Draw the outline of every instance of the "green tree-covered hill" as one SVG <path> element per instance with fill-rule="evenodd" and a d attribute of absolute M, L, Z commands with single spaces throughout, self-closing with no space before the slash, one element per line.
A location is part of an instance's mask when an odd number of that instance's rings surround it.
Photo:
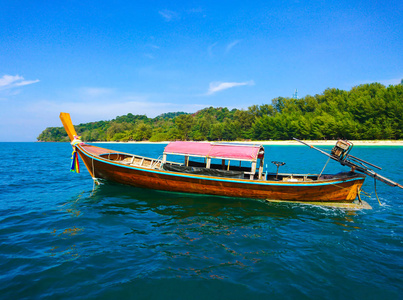
<path fill-rule="evenodd" d="M 303 139 L 333 139 L 342 138 L 354 140 L 393 139 L 403 139 L 403 84 L 385 86 L 378 83 L 357 86 L 348 91 L 336 89 L 326 89 L 321 95 L 309 96 L 299 99 L 278 97 L 272 100 L 271 104 L 253 105 L 246 110 L 208 107 L 190 115 L 182 112 L 166 113 L 151 119 L 144 115 L 134 115 L 130 113 L 112 120 L 87 123 L 75 126 L 77 133 L 81 136 L 83 141 L 133 141 L 206 140 L 217 141 L 224 140 L 228 141 L 237 140 L 287 140 L 296 137 Z M 38 137 L 38 141 L 69 141 L 65 130 L 61 127 L 48 127 Z"/>

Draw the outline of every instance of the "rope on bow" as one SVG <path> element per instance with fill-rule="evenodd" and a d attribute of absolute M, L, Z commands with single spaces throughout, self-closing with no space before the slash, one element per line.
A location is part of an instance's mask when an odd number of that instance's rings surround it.
<path fill-rule="evenodd" d="M 71 167 L 71 172 L 73 172 L 80 173 L 79 162 L 78 158 L 78 154 L 76 150 L 76 147 L 74 147 L 73 150 L 71 160 L 72 158 Z"/>
<path fill-rule="evenodd" d="M 70 171 L 73 172 L 80 173 L 79 163 L 77 149 L 76 151 L 77 145 L 78 145 L 82 143 L 82 142 L 79 136 L 74 136 L 74 140 L 71 143 L 72 147 L 73 145 L 73 150 L 71 159 L 72 159 Z"/>

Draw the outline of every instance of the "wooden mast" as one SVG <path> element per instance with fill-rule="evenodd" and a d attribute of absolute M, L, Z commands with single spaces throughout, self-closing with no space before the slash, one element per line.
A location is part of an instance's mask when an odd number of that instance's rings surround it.
<path fill-rule="evenodd" d="M 67 133 L 72 143 L 75 139 L 76 141 L 75 136 L 77 136 L 77 134 L 71 120 L 70 114 L 68 113 L 61 112 L 59 116 Z M 85 159 L 85 156 L 78 145 L 76 148 L 79 151 L 77 151 L 85 165 L 91 176 L 95 181 L 96 177 L 95 179 L 93 160 L 89 161 Z"/>
<path fill-rule="evenodd" d="M 71 120 L 70 114 L 68 113 L 61 112 L 60 114 L 60 118 L 67 133 L 71 141 L 72 141 L 76 138 L 73 137 L 78 135 L 77 134 Z"/>

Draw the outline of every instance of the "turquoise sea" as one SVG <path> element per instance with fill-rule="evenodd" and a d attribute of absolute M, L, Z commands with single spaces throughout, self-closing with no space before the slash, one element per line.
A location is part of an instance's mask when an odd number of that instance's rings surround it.
<path fill-rule="evenodd" d="M 378 183 L 377 190 L 382 206 L 376 201 L 372 178 L 367 178 L 363 190 L 370 194 L 364 198 L 374 209 L 356 211 L 295 204 L 271 204 L 263 201 L 161 192 L 134 188 L 116 184 L 106 184 L 94 188 L 92 180 L 82 164 L 81 174 L 70 173 L 71 146 L 67 143 L 0 143 L 2 158 L 0 167 L 0 299 L 403 299 L 403 190 Z M 299 173 L 319 173 L 327 160 L 325 156 L 305 146 L 266 146 L 266 159 L 271 171 L 275 170 L 272 160 L 287 162 L 279 171 Z M 384 167 L 380 174 L 403 184 L 403 147 L 356 146 L 351 154 Z M 108 148 L 158 158 L 164 148 L 164 144 L 107 144 Z M 325 171 L 336 172 L 346 169 L 335 163 L 330 163 Z"/>

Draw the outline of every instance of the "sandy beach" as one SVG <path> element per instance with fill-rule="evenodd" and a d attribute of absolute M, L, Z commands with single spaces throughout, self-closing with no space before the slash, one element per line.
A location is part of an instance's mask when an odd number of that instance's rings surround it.
<path fill-rule="evenodd" d="M 384 140 L 386 141 L 380 140 L 369 140 L 367 141 L 349 141 L 351 142 L 356 146 L 403 146 L 403 140 Z M 260 143 L 264 144 L 265 145 L 302 145 L 302 144 L 296 141 L 292 140 L 287 140 L 289 141 L 261 141 Z M 305 143 L 312 145 L 327 145 L 331 146 L 335 145 L 337 141 L 335 140 L 304 140 Z"/>
<path fill-rule="evenodd" d="M 350 141 L 356 146 L 403 146 L 403 140 L 367 140 L 365 141 Z M 290 146 L 294 145 L 297 146 L 302 144 L 296 141 L 292 140 L 287 140 L 283 141 L 233 141 L 233 143 L 237 143 L 254 144 L 254 143 L 266 145 L 285 145 Z M 319 145 L 328 146 L 332 146 L 336 144 L 336 140 L 304 140 L 305 143 L 316 146 L 321 146 Z M 130 141 L 128 142 L 92 142 L 95 143 L 124 143 L 145 144 L 168 144 L 169 141 L 160 142 L 138 141 Z"/>

